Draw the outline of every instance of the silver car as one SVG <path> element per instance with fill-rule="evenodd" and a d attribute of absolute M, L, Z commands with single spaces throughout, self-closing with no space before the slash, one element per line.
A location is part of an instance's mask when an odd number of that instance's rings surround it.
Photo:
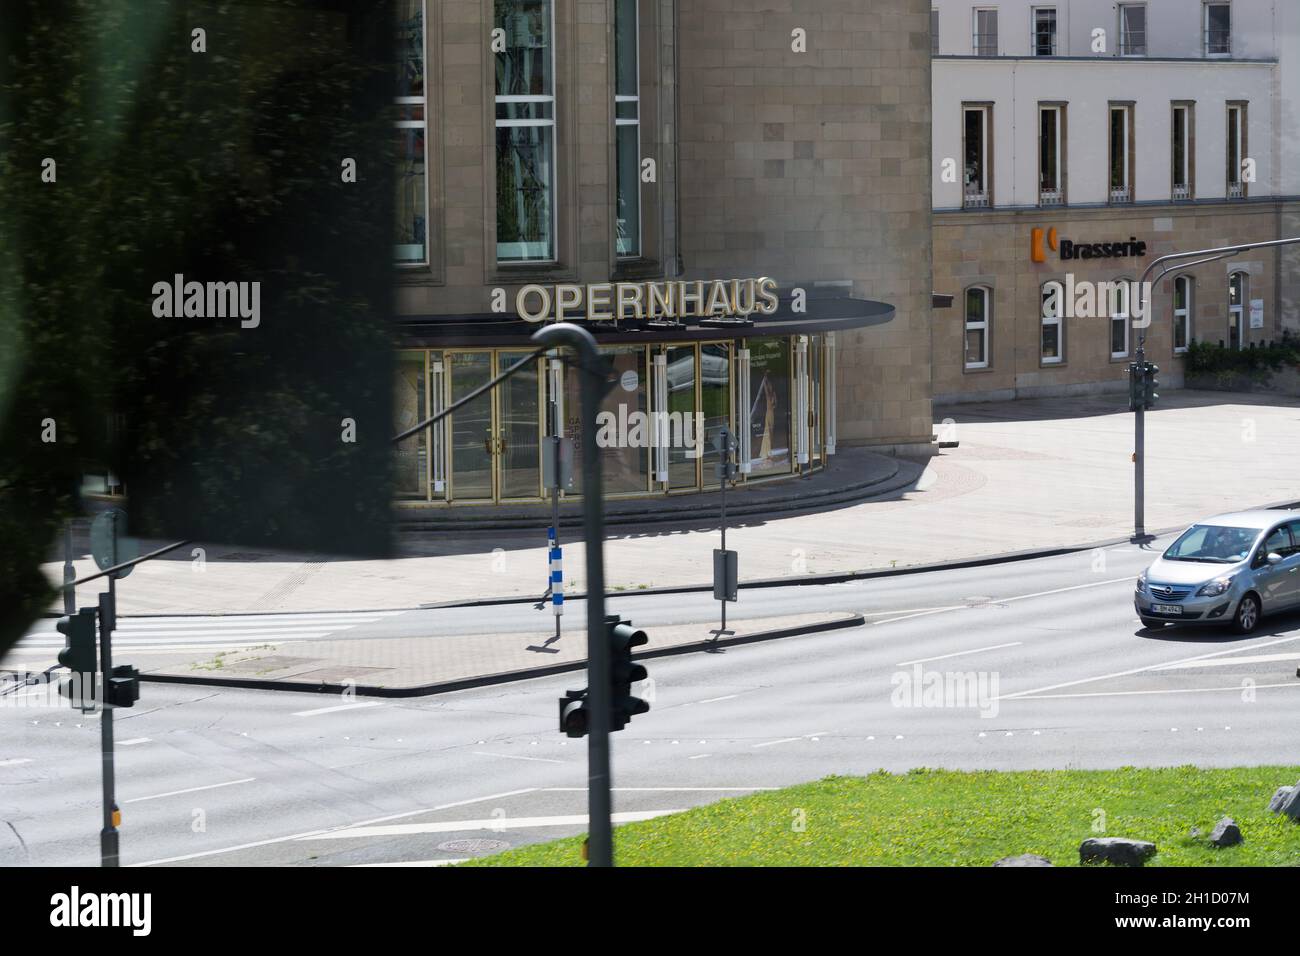
<path fill-rule="evenodd" d="M 1300 607 L 1300 511 L 1256 510 L 1216 516 L 1191 526 L 1137 579 L 1133 603 L 1144 626 L 1152 629 L 1170 623 L 1203 624 L 1229 624 L 1239 633 L 1252 633 L 1263 614 Z"/>

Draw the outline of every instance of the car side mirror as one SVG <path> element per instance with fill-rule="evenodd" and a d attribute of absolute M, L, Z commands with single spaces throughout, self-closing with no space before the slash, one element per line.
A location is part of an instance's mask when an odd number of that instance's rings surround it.
<path fill-rule="evenodd" d="M 1276 552 L 1271 552 L 1267 554 L 1266 560 L 1269 565 L 1275 565 L 1282 561 L 1282 556 Z"/>

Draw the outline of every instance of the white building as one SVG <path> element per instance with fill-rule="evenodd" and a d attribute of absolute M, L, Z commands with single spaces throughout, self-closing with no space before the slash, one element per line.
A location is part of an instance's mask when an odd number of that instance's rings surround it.
<path fill-rule="evenodd" d="M 1153 0 L 1115 3 L 1102 0 L 978 3 L 937 0 L 932 9 L 933 91 L 933 189 L 936 289 L 957 295 L 954 310 L 937 320 L 934 347 L 936 399 L 1006 397 L 1125 387 L 1115 367 L 1131 361 L 1134 337 L 1105 322 L 1075 321 L 1072 328 L 1042 320 L 1041 286 L 1070 272 L 1080 279 L 1135 279 L 1152 257 L 1171 252 L 1300 234 L 1300 0 Z M 1173 362 L 1193 339 L 1240 348 L 1278 338 L 1284 329 L 1300 331 L 1297 297 L 1300 253 L 1268 251 L 1228 259 L 1170 277 L 1157 288 L 1150 348 Z M 1113 255 L 1100 262 L 1065 261 L 1059 249 L 1030 247 L 1035 230 L 1073 244 L 1141 242 L 1143 255 Z"/>

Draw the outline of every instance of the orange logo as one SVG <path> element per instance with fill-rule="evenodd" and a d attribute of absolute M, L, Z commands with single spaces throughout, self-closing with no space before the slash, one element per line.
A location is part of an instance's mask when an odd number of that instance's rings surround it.
<path fill-rule="evenodd" d="M 1046 262 L 1046 255 L 1044 244 L 1044 229 L 1040 227 L 1033 227 L 1031 235 L 1031 258 L 1033 262 L 1038 263 Z M 1058 249 L 1058 235 L 1055 227 L 1051 227 L 1047 232 L 1047 246 L 1054 251 Z"/>

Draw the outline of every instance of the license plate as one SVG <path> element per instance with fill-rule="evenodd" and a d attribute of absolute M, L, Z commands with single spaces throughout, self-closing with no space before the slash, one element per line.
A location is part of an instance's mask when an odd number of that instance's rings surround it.
<path fill-rule="evenodd" d="M 1179 615 L 1183 614 L 1183 609 L 1180 605 L 1157 604 L 1152 604 L 1152 610 L 1157 613 L 1161 613 Z"/>

